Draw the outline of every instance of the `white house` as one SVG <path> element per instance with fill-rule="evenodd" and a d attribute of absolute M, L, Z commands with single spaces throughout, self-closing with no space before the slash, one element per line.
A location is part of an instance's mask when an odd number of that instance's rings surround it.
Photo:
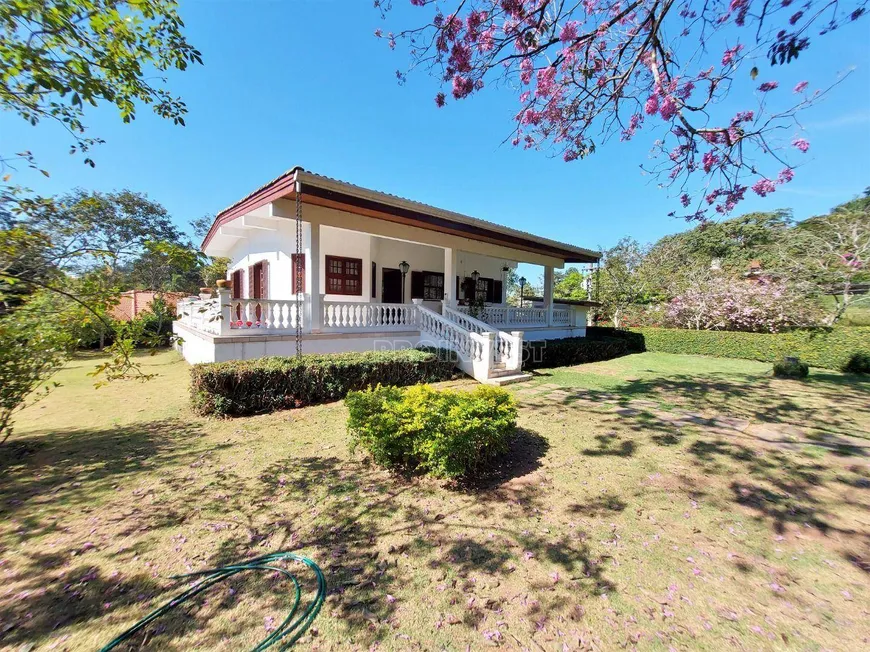
<path fill-rule="evenodd" d="M 423 343 L 450 348 L 459 353 L 459 367 L 480 381 L 505 381 L 520 378 L 522 341 L 585 336 L 587 304 L 567 306 L 553 301 L 553 271 L 569 263 L 597 263 L 599 253 L 315 174 L 296 166 L 218 214 L 201 247 L 207 255 L 229 257 L 231 288 L 219 289 L 217 297 L 182 300 L 178 305 L 180 318 L 174 326 L 183 356 L 192 363 L 294 354 L 298 347 L 304 352 L 326 353 L 416 346 Z M 521 262 L 544 266 L 544 297 L 535 307 L 513 307 L 506 304 L 507 274 Z"/>

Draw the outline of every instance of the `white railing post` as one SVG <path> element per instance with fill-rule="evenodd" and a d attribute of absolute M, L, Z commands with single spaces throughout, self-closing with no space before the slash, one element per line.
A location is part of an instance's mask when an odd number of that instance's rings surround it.
<path fill-rule="evenodd" d="M 496 333 L 491 331 L 486 331 L 481 333 L 469 332 L 470 338 L 479 344 L 480 352 L 480 356 L 472 358 L 473 376 L 478 380 L 489 379 L 491 369 L 493 364 L 493 351 L 496 337 Z"/>
<path fill-rule="evenodd" d="M 231 294 L 230 288 L 219 288 L 217 289 L 219 311 L 217 313 L 219 322 L 217 330 L 220 335 L 230 335 L 232 317 Z"/>
<path fill-rule="evenodd" d="M 510 335 L 512 339 L 511 357 L 506 366 L 510 369 L 517 372 L 521 371 L 522 365 L 524 331 L 511 331 Z"/>

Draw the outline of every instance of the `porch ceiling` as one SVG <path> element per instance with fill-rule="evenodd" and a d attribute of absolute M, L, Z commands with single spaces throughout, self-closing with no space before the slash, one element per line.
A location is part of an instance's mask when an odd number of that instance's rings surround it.
<path fill-rule="evenodd" d="M 419 228 L 428 231 L 498 246 L 519 252 L 525 252 L 565 263 L 595 262 L 601 257 L 599 252 L 544 238 L 521 231 L 388 194 L 374 191 L 306 171 L 295 167 L 218 214 L 202 245 L 204 251 L 224 249 L 232 244 L 232 238 L 244 237 L 232 229 L 238 224 L 229 225 L 244 216 L 260 219 L 295 217 L 295 189 L 297 180 L 302 184 L 303 204 L 333 209 L 385 222 Z M 386 237 L 401 237 L 391 233 L 376 233 L 378 229 L 362 229 Z M 424 244 L 439 246 L 446 245 L 417 239 Z M 514 256 L 518 261 L 533 262 L 520 256 Z"/>

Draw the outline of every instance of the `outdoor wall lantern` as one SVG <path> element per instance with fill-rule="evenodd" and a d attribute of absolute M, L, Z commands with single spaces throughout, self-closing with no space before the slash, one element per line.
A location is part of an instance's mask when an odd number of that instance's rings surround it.
<path fill-rule="evenodd" d="M 406 302 L 405 301 L 405 288 L 406 276 L 410 268 L 410 264 L 403 260 L 399 265 L 402 277 L 402 303 Z"/>

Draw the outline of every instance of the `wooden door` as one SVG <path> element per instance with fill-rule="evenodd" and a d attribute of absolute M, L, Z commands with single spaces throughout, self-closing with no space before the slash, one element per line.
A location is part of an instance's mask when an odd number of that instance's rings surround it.
<path fill-rule="evenodd" d="M 402 292 L 402 276 L 399 269 L 382 268 L 382 303 L 403 303 Z"/>

